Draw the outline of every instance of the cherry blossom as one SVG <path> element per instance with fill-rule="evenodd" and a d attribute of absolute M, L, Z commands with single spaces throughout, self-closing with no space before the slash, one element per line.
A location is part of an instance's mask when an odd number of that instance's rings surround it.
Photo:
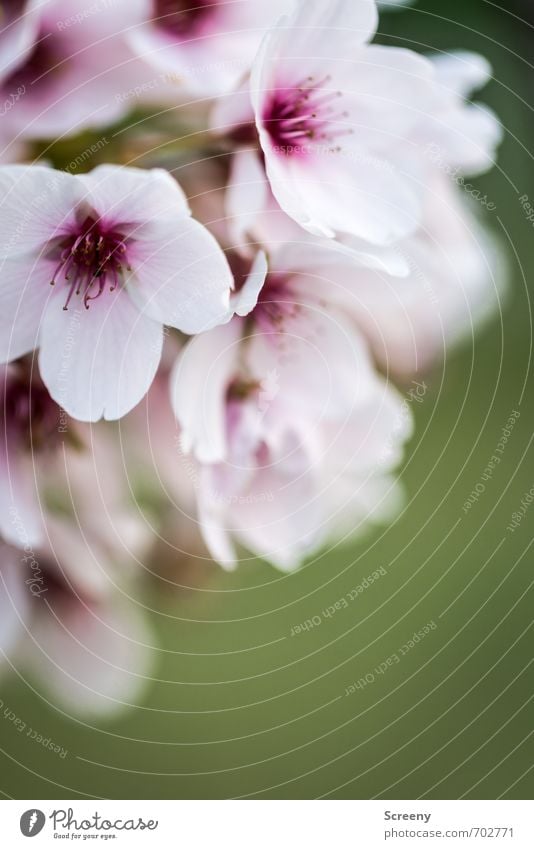
<path fill-rule="evenodd" d="M 261 147 L 273 192 L 282 209 L 310 232 L 331 238 L 343 232 L 382 245 L 406 235 L 417 227 L 420 209 L 420 189 L 402 161 L 415 128 L 432 106 L 433 71 L 430 61 L 408 50 L 367 44 L 377 28 L 376 4 L 370 0 L 325 2 L 308 0 L 298 3 L 294 12 L 284 17 L 265 38 L 253 66 L 250 89 Z"/>
<path fill-rule="evenodd" d="M 83 535 L 73 524 L 61 519 L 49 520 L 47 540 L 35 548 L 27 546 L 22 551 L 0 543 L 0 647 L 12 666 L 29 674 L 47 693 L 54 704 L 60 704 L 64 710 L 91 717 L 116 713 L 138 699 L 151 666 L 153 638 L 143 616 L 118 585 L 112 575 L 101 571 L 106 557 L 86 531 Z"/>
<path fill-rule="evenodd" d="M 282 262 L 270 272 L 249 319 L 234 318 L 229 324 L 193 338 L 179 356 L 171 380 L 171 399 L 181 431 L 181 450 L 199 464 L 195 477 L 200 526 L 213 557 L 229 569 L 237 564 L 235 541 L 284 570 L 294 568 L 333 536 L 359 531 L 370 521 L 380 521 L 391 516 L 399 504 L 400 493 L 391 476 L 411 429 L 411 418 L 403 413 L 401 397 L 375 373 L 364 340 L 345 320 L 341 312 L 327 310 L 323 296 L 305 292 L 313 272 L 297 270 L 308 254 L 304 249 L 292 258 L 292 267 Z M 189 391 L 193 380 L 199 388 L 194 394 Z"/>
<path fill-rule="evenodd" d="M 445 174 L 436 171 L 429 185 L 420 228 L 414 234 L 398 243 L 395 249 L 410 271 L 400 278 L 386 269 L 365 267 L 348 254 L 340 255 L 334 264 L 323 251 L 308 254 L 308 267 L 315 272 L 299 289 L 301 296 L 323 298 L 352 318 L 366 337 L 377 360 L 388 374 L 405 379 L 424 374 L 432 365 L 444 357 L 448 349 L 466 337 L 471 337 L 482 322 L 499 310 L 506 290 L 507 269 L 499 242 L 486 230 L 474 200 L 460 191 Z M 329 287 L 326 293 L 322 275 L 323 271 L 328 274 Z M 287 246 L 282 250 L 287 254 L 291 249 Z"/>
<path fill-rule="evenodd" d="M 4 285 L 0 294 L 0 359 L 7 362 L 39 347 L 39 367 L 44 382 L 55 401 L 76 419 L 120 418 L 139 401 L 150 386 L 160 360 L 164 323 L 190 334 L 228 320 L 232 275 L 223 253 L 211 235 L 191 217 L 185 197 L 168 172 L 104 166 L 78 177 L 43 167 L 4 166 L 0 171 L 0 185 L 2 190 L 0 252 Z"/>

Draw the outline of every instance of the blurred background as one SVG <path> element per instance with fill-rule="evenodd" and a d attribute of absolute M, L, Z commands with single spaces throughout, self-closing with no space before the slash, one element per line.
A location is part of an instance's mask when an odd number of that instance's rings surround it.
<path fill-rule="evenodd" d="M 420 403 L 412 403 L 417 425 L 401 475 L 408 493 L 407 506 L 393 525 L 315 559 L 293 575 L 282 575 L 264 563 L 251 560 L 232 575 L 204 561 L 190 561 L 168 572 L 172 552 L 161 549 L 161 577 L 138 600 L 149 612 L 159 645 L 157 664 L 139 707 L 99 725 L 68 716 L 18 674 L 2 682 L 2 701 L 27 724 L 67 752 L 63 758 L 24 736 L 0 715 L 2 795 L 17 798 L 109 797 L 114 798 L 464 798 L 531 798 L 534 791 L 532 587 L 532 510 L 513 531 L 507 529 L 534 481 L 532 457 L 532 319 L 530 303 L 534 265 L 534 228 L 519 199 L 527 194 L 534 204 L 534 172 L 530 150 L 534 127 L 530 102 L 533 86 L 534 9 L 530 0 L 501 5 L 483 0 L 420 0 L 413 9 L 387 12 L 381 19 L 380 41 L 422 51 L 464 48 L 482 52 L 493 64 L 494 79 L 481 96 L 501 118 L 506 133 L 497 168 L 475 183 L 495 206 L 487 223 L 505 244 L 512 282 L 501 313 L 430 373 L 420 376 L 428 387 Z M 480 481 L 513 412 L 519 412 L 501 461 L 478 498 L 466 512 L 462 507 Z M 354 600 L 345 607 L 335 604 L 353 591 Z M 365 586 L 374 571 L 380 576 Z"/>

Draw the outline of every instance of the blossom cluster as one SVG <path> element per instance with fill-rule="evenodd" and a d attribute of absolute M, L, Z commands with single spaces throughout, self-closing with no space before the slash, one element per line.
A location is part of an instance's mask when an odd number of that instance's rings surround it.
<path fill-rule="evenodd" d="M 427 55 L 377 42 L 379 11 L 374 0 L 67 0 L 22 0 L 0 7 L 0 377 L 3 401 L 0 495 L 0 646 L 9 662 L 30 669 L 68 708 L 98 714 L 132 701 L 150 665 L 153 636 L 130 592 L 152 575 L 164 544 L 178 561 L 205 554 L 229 570 L 253 554 L 288 572 L 325 547 L 394 517 L 403 503 L 397 471 L 413 429 L 412 406 L 403 391 L 494 308 L 502 285 L 502 258 L 465 183 L 493 166 L 502 128 L 490 109 L 470 97 L 492 77 L 484 58 L 468 52 Z"/>

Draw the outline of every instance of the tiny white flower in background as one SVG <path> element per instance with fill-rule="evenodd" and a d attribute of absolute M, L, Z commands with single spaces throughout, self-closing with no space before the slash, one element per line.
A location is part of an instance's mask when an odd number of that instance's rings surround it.
<path fill-rule="evenodd" d="M 0 256 L 2 283 L 0 290 L 0 362 L 8 362 L 39 347 L 40 374 L 54 400 L 76 419 L 93 421 L 119 418 L 136 405 L 149 388 L 160 361 L 164 323 L 187 333 L 199 332 L 229 319 L 232 276 L 223 252 L 208 231 L 191 217 L 185 196 L 174 179 L 164 170 L 145 171 L 108 165 L 80 177 L 42 167 L 6 166 L 0 169 Z"/>
<path fill-rule="evenodd" d="M 253 65 L 250 88 L 259 137 L 272 190 L 280 206 L 303 227 L 316 234 L 331 237 L 345 233 L 383 245 L 406 235 L 417 227 L 420 209 L 420 188 L 402 166 L 410 136 L 431 107 L 433 92 L 433 74 L 431 62 L 408 50 L 368 44 L 377 26 L 376 4 L 370 0 L 337 0 L 325 4 L 324 0 L 300 0 L 294 13 L 286 16 L 266 36 Z"/>

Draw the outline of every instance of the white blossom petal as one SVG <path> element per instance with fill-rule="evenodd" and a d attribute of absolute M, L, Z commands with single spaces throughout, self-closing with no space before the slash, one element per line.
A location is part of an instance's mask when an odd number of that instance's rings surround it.
<path fill-rule="evenodd" d="M 0 167 L 0 257 L 40 251 L 53 237 L 63 234 L 74 219 L 74 211 L 83 193 L 76 177 L 65 172 L 41 166 L 7 165 Z"/>
<path fill-rule="evenodd" d="M 96 421 L 101 418 L 118 419 L 134 407 L 148 391 L 156 372 L 160 360 L 163 340 L 162 326 L 138 311 L 125 291 L 120 290 L 112 296 L 104 295 L 92 301 L 88 310 L 80 302 L 63 311 L 64 293 L 58 290 L 47 306 L 43 320 L 39 366 L 43 380 L 54 400 L 70 415 L 83 421 Z"/>
<path fill-rule="evenodd" d="M 230 291 L 233 285 L 233 277 L 224 253 L 217 242 L 205 227 L 193 219 L 183 217 L 173 222 L 161 221 L 146 230 L 136 241 L 130 261 L 134 271 L 127 284 L 129 293 L 144 314 L 160 322 L 189 334 L 201 332 L 228 320 Z"/>
<path fill-rule="evenodd" d="M 9 362 L 39 347 L 39 330 L 42 317 L 47 301 L 54 293 L 50 285 L 55 265 L 46 260 L 24 255 L 11 259 L 0 260 L 0 362 Z"/>
<path fill-rule="evenodd" d="M 191 452 L 200 462 L 213 463 L 223 460 L 227 455 L 226 432 L 226 394 L 230 380 L 236 369 L 242 325 L 238 319 L 227 324 L 196 336 L 186 345 L 176 361 L 171 377 L 171 400 L 174 412 L 182 431 L 181 437 L 182 449 L 187 453 Z"/>
<path fill-rule="evenodd" d="M 121 224 L 143 224 L 154 219 L 163 219 L 167 217 L 188 216 L 190 212 L 186 197 L 179 185 L 168 172 L 163 169 L 144 170 L 136 168 L 113 165 L 101 165 L 79 178 L 86 191 L 86 200 L 99 215 L 116 221 Z"/>

